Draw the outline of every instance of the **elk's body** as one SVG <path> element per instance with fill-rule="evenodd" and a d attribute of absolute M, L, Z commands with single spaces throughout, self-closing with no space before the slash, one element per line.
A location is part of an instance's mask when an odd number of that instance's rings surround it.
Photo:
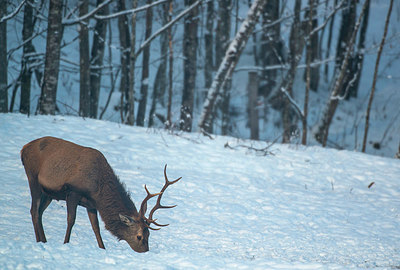
<path fill-rule="evenodd" d="M 101 152 L 93 148 L 85 147 L 60 139 L 52 137 L 43 137 L 26 144 L 21 151 L 21 159 L 27 175 L 32 198 L 31 214 L 37 242 L 46 242 L 42 221 L 43 213 L 53 199 L 66 201 L 67 207 L 67 230 L 64 243 L 69 242 L 72 227 L 75 221 L 77 205 L 81 205 L 86 208 L 95 235 L 100 248 L 105 248 L 100 233 L 97 211 L 99 212 L 108 230 L 119 239 L 127 241 L 131 248 L 138 252 L 145 252 L 149 250 L 148 241 L 150 224 L 165 226 L 156 223 L 151 217 L 157 209 L 172 207 L 160 205 L 162 193 L 169 185 L 177 182 L 180 178 L 170 182 L 167 178 L 165 166 L 164 172 L 166 183 L 160 193 L 152 194 L 146 188 L 147 196 L 143 201 L 138 212 L 130 197 Z M 149 218 L 144 217 L 147 207 L 147 201 L 153 196 L 158 196 L 157 203 L 150 213 Z"/>

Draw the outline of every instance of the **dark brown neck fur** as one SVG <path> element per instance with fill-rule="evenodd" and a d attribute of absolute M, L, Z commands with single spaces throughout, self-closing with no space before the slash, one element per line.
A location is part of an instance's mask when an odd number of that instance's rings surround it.
<path fill-rule="evenodd" d="M 97 201 L 96 207 L 99 212 L 101 217 L 104 222 L 107 229 L 114 235 L 119 239 L 121 239 L 121 234 L 119 233 L 125 229 L 126 225 L 121 222 L 119 215 L 120 214 L 131 216 L 137 216 L 138 214 L 137 210 L 129 195 L 124 186 L 119 180 L 113 173 L 112 178 L 107 180 L 104 184 L 100 193 L 99 198 L 95 201 Z"/>

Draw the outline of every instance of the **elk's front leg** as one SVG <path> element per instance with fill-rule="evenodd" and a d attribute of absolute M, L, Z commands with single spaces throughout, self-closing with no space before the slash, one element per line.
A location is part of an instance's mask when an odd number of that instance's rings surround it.
<path fill-rule="evenodd" d="M 73 192 L 69 192 L 66 197 L 67 213 L 67 229 L 65 237 L 64 244 L 69 242 L 72 228 L 75 222 L 76 216 L 76 212 L 78 204 L 82 196 L 77 193 Z"/>
<path fill-rule="evenodd" d="M 91 221 L 92 228 L 95 234 L 99 248 L 105 249 L 105 247 L 100 234 L 99 222 L 97 216 L 97 210 L 95 209 L 91 209 L 87 208 L 87 212 L 89 217 L 90 223 Z"/>

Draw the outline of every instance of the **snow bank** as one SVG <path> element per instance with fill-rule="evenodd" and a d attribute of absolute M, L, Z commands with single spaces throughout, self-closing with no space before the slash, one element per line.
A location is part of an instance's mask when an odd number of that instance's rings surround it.
<path fill-rule="evenodd" d="M 266 146 L 261 142 L 240 141 L 229 137 L 218 137 L 213 140 L 194 134 L 172 135 L 165 131 L 126 126 L 102 121 L 62 116 L 37 116 L 28 118 L 18 114 L 0 114 L 0 173 L 1 177 L 0 196 L 0 269 L 7 269 L 193 269 L 331 269 L 400 268 L 400 160 L 377 157 L 354 152 L 290 145 L 275 145 L 270 148 L 274 155 L 261 156 L 243 148 L 231 149 L 223 147 L 228 141 L 231 146 L 243 144 L 261 148 Z M 69 244 L 62 245 L 66 228 L 66 209 L 64 201 L 52 202 L 43 217 L 47 243 L 36 243 L 30 215 L 30 196 L 28 184 L 18 153 L 25 143 L 45 135 L 60 137 L 101 151 L 129 190 L 136 205 L 145 197 L 144 184 L 152 191 L 158 191 L 163 185 L 163 166 L 167 163 L 170 180 L 182 176 L 181 181 L 169 189 L 163 199 L 165 204 L 178 204 L 176 208 L 157 212 L 156 217 L 160 222 L 172 225 L 155 232 L 150 233 L 150 252 L 143 254 L 133 252 L 125 242 L 119 242 L 101 225 L 106 250 L 99 249 L 84 208 L 79 207 L 76 221 Z"/>

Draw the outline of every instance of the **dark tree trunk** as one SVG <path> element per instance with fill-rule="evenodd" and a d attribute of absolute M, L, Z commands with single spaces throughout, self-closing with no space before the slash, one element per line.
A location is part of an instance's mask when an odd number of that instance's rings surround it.
<path fill-rule="evenodd" d="M 3 21 L 0 25 L 0 71 L 1 69 L 0 76 L 0 112 L 8 112 L 8 78 L 7 44 L 7 21 Z M 7 0 L 0 0 L 0 6 L 3 8 L 0 8 L 0 18 L 2 18 L 6 15 L 7 11 Z"/>
<path fill-rule="evenodd" d="M 248 72 L 247 96 L 248 94 L 248 113 L 249 117 L 250 135 L 250 139 L 254 140 L 258 140 L 259 138 L 259 119 L 257 105 L 257 101 L 259 84 L 259 80 L 257 72 Z"/>
<path fill-rule="evenodd" d="M 173 44 L 172 31 L 171 27 L 167 30 L 168 34 L 168 38 L 169 56 L 169 60 L 168 81 L 168 96 L 167 113 L 166 128 L 170 128 L 172 125 L 172 118 L 171 114 L 173 90 Z M 172 0 L 169 0 L 169 4 L 168 21 L 169 23 L 172 19 L 173 4 Z"/>
<path fill-rule="evenodd" d="M 258 58 L 261 62 L 262 67 L 266 67 L 279 64 L 282 62 L 281 55 L 280 30 L 280 23 L 277 23 L 272 26 L 267 25 L 278 20 L 279 19 L 280 9 L 279 0 L 273 0 L 271 1 L 267 1 L 263 8 L 261 18 L 262 16 L 262 27 L 261 44 L 259 52 Z M 260 94 L 264 96 L 268 95 L 276 85 L 277 70 L 264 70 L 262 73 L 260 83 Z"/>
<path fill-rule="evenodd" d="M 336 66 L 335 70 L 339 69 L 341 66 L 344 58 L 355 26 L 356 14 L 356 0 L 347 0 L 346 6 L 342 11 L 342 19 L 341 24 L 337 46 L 336 55 Z M 342 87 L 340 90 L 340 95 L 348 97 L 346 89 L 348 89 L 348 85 L 352 79 L 352 69 L 354 60 L 354 56 L 355 55 L 351 54 L 348 60 L 349 62 L 346 68 L 344 82 L 343 80 Z"/>
<path fill-rule="evenodd" d="M 301 0 L 296 0 L 294 10 L 294 21 L 291 28 L 289 44 L 290 52 L 290 58 L 289 56 L 290 66 L 289 71 L 284 80 L 281 87 L 286 91 L 289 96 L 293 97 L 293 85 L 297 69 L 297 66 L 301 58 L 302 53 L 304 46 L 304 34 L 302 30 L 303 28 L 301 25 L 300 16 Z M 291 104 L 287 98 L 282 95 L 283 103 L 282 117 L 283 129 L 282 143 L 289 143 L 292 135 L 296 128 L 295 121 L 295 112 Z"/>
<path fill-rule="evenodd" d="M 45 61 L 44 76 L 42 90 L 42 95 L 40 98 L 39 114 L 55 114 L 56 106 L 56 99 L 60 57 L 60 46 L 62 38 L 62 14 L 63 0 L 50 0 L 47 36 Z"/>
<path fill-rule="evenodd" d="M 185 17 L 184 22 L 183 52 L 184 61 L 184 80 L 182 100 L 181 107 L 181 113 L 180 120 L 181 118 L 180 129 L 189 132 L 192 130 L 192 119 L 193 113 L 194 97 L 196 78 L 197 66 L 196 68 L 197 60 L 197 51 L 198 41 L 197 37 L 198 21 L 198 6 Z M 194 3 L 194 0 L 185 0 L 185 6 L 188 7 Z"/>
<path fill-rule="evenodd" d="M 32 5 L 34 4 L 32 0 L 29 0 L 24 7 L 24 14 L 22 35 L 24 43 L 23 49 L 22 64 L 21 86 L 20 107 L 20 112 L 24 114 L 30 114 L 30 101 L 31 83 L 32 71 L 30 67 L 31 62 L 30 57 L 34 50 L 32 44 L 31 38 L 33 33 L 33 10 Z"/>
<path fill-rule="evenodd" d="M 139 103 L 137 117 L 137 126 L 144 126 L 145 116 L 147 101 L 148 89 L 149 81 L 149 70 L 150 48 L 150 44 L 143 49 L 142 62 L 142 75 L 140 93 Z M 145 41 L 151 36 L 152 28 L 152 21 L 153 13 L 151 8 L 146 10 L 146 20 Z M 152 0 L 147 0 L 147 4 L 151 4 Z"/>
<path fill-rule="evenodd" d="M 130 36 L 129 32 L 128 19 L 126 15 L 118 16 L 118 24 L 120 44 L 121 66 L 120 88 L 121 96 L 121 108 L 120 106 L 121 121 L 125 123 L 125 116 L 127 112 L 128 106 L 127 102 L 129 98 L 129 77 L 130 55 L 130 51 L 129 49 L 131 45 L 130 42 Z M 125 0 L 118 0 L 117 7 L 118 11 L 122 11 L 126 10 L 125 4 Z"/>
<path fill-rule="evenodd" d="M 310 47 L 306 51 L 306 62 L 312 63 L 319 59 L 319 36 L 317 31 L 313 35 L 308 37 L 310 39 L 309 42 Z M 312 26 L 313 27 L 309 28 L 309 24 L 308 22 L 304 24 L 305 32 L 307 36 L 309 35 L 312 30 L 318 26 L 317 11 L 316 7 L 317 3 L 313 4 L 315 1 L 309 1 L 309 7 L 305 16 L 309 21 L 311 15 Z M 317 91 L 319 82 L 319 65 L 309 67 L 310 71 L 309 84 L 310 90 Z M 307 81 L 307 75 L 305 71 L 304 76 L 304 81 Z M 310 5 L 315 5 L 311 9 Z M 312 12 L 309 11 L 312 10 Z"/>
<path fill-rule="evenodd" d="M 160 39 L 160 50 L 161 60 L 157 71 L 153 89 L 152 100 L 151 108 L 149 114 L 149 127 L 153 126 L 154 122 L 154 117 L 156 113 L 156 106 L 159 102 L 159 104 L 165 105 L 164 99 L 165 93 L 166 88 L 167 90 L 167 76 L 168 50 L 168 32 L 166 31 L 161 34 Z M 168 22 L 169 3 L 167 1 L 162 7 L 162 22 L 165 26 Z"/>
<path fill-rule="evenodd" d="M 101 78 L 102 74 L 102 68 L 104 55 L 107 24 L 107 20 L 96 20 L 96 24 L 94 29 L 93 40 L 91 51 L 90 68 L 90 118 L 97 118 L 98 110 L 100 87 Z M 108 15 L 109 11 L 108 5 L 99 10 L 97 14 L 102 15 Z M 97 6 L 104 2 L 104 0 L 97 0 Z"/>
<path fill-rule="evenodd" d="M 306 85 L 304 103 L 303 109 L 302 126 L 302 144 L 305 145 L 307 144 L 307 138 L 308 130 L 307 123 L 308 111 L 309 93 L 311 86 L 311 82 L 312 70 L 310 65 L 312 60 L 312 54 L 313 46 L 318 45 L 313 43 L 313 35 L 310 34 L 315 26 L 313 16 L 310 16 L 310 14 L 314 14 L 313 10 L 314 8 L 314 0 L 309 0 L 309 12 L 307 28 L 308 38 L 306 46 L 306 52 L 307 56 L 306 61 L 306 71 L 305 73 Z"/>
<path fill-rule="evenodd" d="M 332 39 L 333 33 L 333 28 L 336 12 L 331 19 L 329 27 L 328 39 L 326 51 L 325 58 L 328 59 L 330 55 L 330 51 Z M 326 63 L 325 66 L 324 73 L 325 81 L 328 81 L 329 65 L 329 63 Z M 334 5 L 336 8 L 337 2 L 338 0 L 334 0 Z"/>
<path fill-rule="evenodd" d="M 135 90 L 135 74 L 136 54 L 135 50 L 136 46 L 136 14 L 135 12 L 132 16 L 131 21 L 131 37 L 130 60 L 129 83 L 128 105 L 128 109 L 127 124 L 130 125 L 134 125 L 135 121 L 134 111 L 135 103 L 134 105 L 135 99 L 134 100 Z M 133 0 L 132 3 L 132 7 L 134 10 L 137 6 L 137 0 Z"/>
<path fill-rule="evenodd" d="M 232 0 L 219 0 L 218 19 L 216 35 L 216 62 L 218 66 L 221 62 L 228 47 L 230 40 L 231 15 L 232 5 Z M 222 117 L 221 132 L 222 135 L 227 135 L 230 129 L 230 122 L 229 124 L 230 116 L 229 114 L 230 96 L 231 80 L 229 79 L 224 85 L 223 90 L 221 106 Z"/>
<path fill-rule="evenodd" d="M 358 95 L 358 91 L 363 65 L 364 56 L 365 42 L 366 34 L 368 25 L 369 17 L 370 4 L 370 0 L 365 0 L 367 1 L 367 5 L 364 16 L 362 24 L 360 30 L 360 34 L 358 44 L 358 48 L 353 61 L 352 66 L 353 73 L 355 77 L 353 81 L 349 87 L 348 98 L 351 97 L 357 97 Z"/>
<path fill-rule="evenodd" d="M 140 97 L 137 116 L 137 126 L 144 126 L 147 101 L 149 82 L 149 71 L 150 49 L 150 44 L 143 49 L 142 75 L 141 85 L 140 92 Z M 145 41 L 151 36 L 152 30 L 152 24 L 153 12 L 150 7 L 146 12 L 146 22 Z M 147 0 L 147 4 L 151 4 L 152 0 Z"/>
<path fill-rule="evenodd" d="M 204 69 L 205 89 L 207 89 L 211 86 L 214 67 L 213 54 L 213 45 L 214 41 L 213 37 L 214 29 L 214 20 L 215 16 L 214 5 L 214 1 L 209 1 L 207 4 L 207 16 L 206 21 L 204 41 L 205 51 L 205 64 Z M 206 131 L 209 133 L 213 133 L 213 124 L 214 120 L 213 117 L 210 120 L 210 126 L 208 126 Z M 206 92 L 203 96 L 205 99 Z"/>
<path fill-rule="evenodd" d="M 90 107 L 90 95 L 89 91 L 90 87 L 90 74 L 89 51 L 89 46 L 88 23 L 88 19 L 84 19 L 79 24 L 79 41 L 80 63 L 80 98 L 79 115 L 85 117 L 89 117 Z M 84 0 L 80 0 L 78 4 L 79 6 L 79 16 L 82 17 L 88 13 L 88 1 Z"/>

